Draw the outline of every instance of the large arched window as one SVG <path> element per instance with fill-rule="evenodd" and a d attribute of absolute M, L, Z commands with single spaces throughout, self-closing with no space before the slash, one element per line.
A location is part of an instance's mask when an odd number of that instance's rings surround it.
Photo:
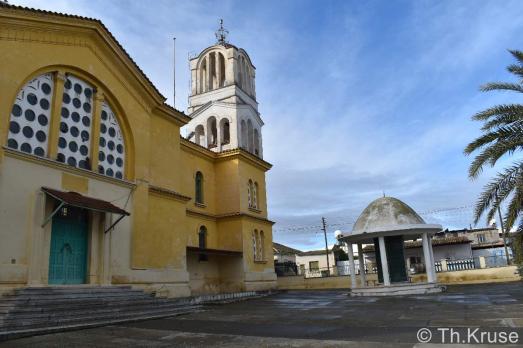
<path fill-rule="evenodd" d="M 203 174 L 199 171 L 198 171 L 195 176 L 195 202 L 199 204 L 204 204 L 204 200 L 203 183 Z"/>
<path fill-rule="evenodd" d="M 104 102 L 102 106 L 100 128 L 99 150 L 98 154 L 99 160 L 98 169 L 99 173 L 115 177 L 121 179 L 123 178 L 123 169 L 125 155 L 125 151 L 122 133 L 113 111 L 108 104 Z"/>
<path fill-rule="evenodd" d="M 75 75 L 69 74 L 65 75 L 63 94 L 59 97 L 62 105 L 55 116 L 51 112 L 53 93 L 57 80 L 52 73 L 46 73 L 28 82 L 19 92 L 12 108 L 7 147 L 45 158 L 50 153 L 49 149 L 56 149 L 56 160 L 74 167 L 89 170 L 96 170 L 102 174 L 120 179 L 124 179 L 125 157 L 125 146 L 121 128 L 113 110 L 107 102 L 103 102 L 98 110 L 94 109 L 94 97 L 96 86 Z M 55 124 L 59 127 L 55 130 L 58 135 L 57 143 L 49 143 L 50 126 Z M 94 118 L 100 119 L 100 129 L 93 129 Z M 96 133 L 99 142 L 95 144 L 92 137 Z M 59 122 L 50 122 L 54 118 L 59 118 Z M 93 163 L 99 164 L 93 168 Z"/>
<path fill-rule="evenodd" d="M 43 157 L 48 154 L 48 140 L 54 82 L 53 75 L 49 73 L 40 76 L 28 82 L 19 92 L 12 108 L 10 120 L 7 146 L 12 149 L 21 151 Z"/>

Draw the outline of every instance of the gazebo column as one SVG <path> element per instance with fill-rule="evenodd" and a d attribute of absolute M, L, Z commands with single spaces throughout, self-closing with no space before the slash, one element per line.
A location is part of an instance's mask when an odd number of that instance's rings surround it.
<path fill-rule="evenodd" d="M 356 288 L 356 276 L 354 260 L 354 256 L 352 247 L 352 243 L 347 243 L 349 260 L 349 265 L 351 281 L 351 287 L 352 289 Z"/>
<path fill-rule="evenodd" d="M 428 234 L 429 233 L 425 232 L 422 235 L 422 242 L 424 258 L 427 277 L 429 283 L 431 283 L 435 282 L 435 268 L 434 263 L 432 258 L 431 247 Z"/>
<path fill-rule="evenodd" d="M 359 264 L 360 275 L 361 287 L 364 287 L 366 284 L 366 278 L 365 267 L 363 251 L 362 244 L 360 243 L 357 244 L 358 248 L 358 252 Z"/>
<path fill-rule="evenodd" d="M 436 271 L 434 255 L 432 243 L 432 238 L 429 234 L 428 236 L 428 240 L 429 248 L 431 259 L 431 263 L 432 267 L 431 267 L 433 275 L 434 282 L 437 282 L 437 278 Z"/>
<path fill-rule="evenodd" d="M 379 248 L 381 263 L 384 284 L 385 286 L 389 286 L 391 285 L 390 280 L 388 264 L 384 238 L 385 237 L 381 236 L 379 238 Z"/>

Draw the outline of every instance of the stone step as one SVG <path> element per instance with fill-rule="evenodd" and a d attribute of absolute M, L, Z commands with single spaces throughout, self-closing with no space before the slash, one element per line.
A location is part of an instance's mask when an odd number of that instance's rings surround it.
<path fill-rule="evenodd" d="M 96 320 L 106 320 L 114 318 L 124 318 L 143 315 L 143 313 L 151 314 L 184 311 L 194 311 L 202 308 L 198 306 L 188 306 L 146 307 L 143 306 L 134 308 L 122 308 L 119 310 L 96 310 L 72 313 L 65 315 L 50 315 L 20 316 L 17 315 L 11 318 L 8 317 L 4 319 L 2 326 L 0 326 L 0 332 L 5 327 L 15 328 L 18 327 L 29 327 L 50 326 L 62 323 L 69 323 L 90 322 Z M 56 314 L 64 314 L 63 313 L 54 313 Z"/>
<path fill-rule="evenodd" d="M 118 288 L 114 289 L 102 288 L 76 288 L 74 287 L 69 289 L 65 288 L 51 289 L 20 289 L 15 291 L 13 295 L 18 296 L 24 295 L 29 296 L 50 296 L 64 294 L 99 294 L 101 295 L 106 294 L 131 293 L 144 293 L 142 290 L 129 288 Z"/>
<path fill-rule="evenodd" d="M 122 313 L 127 311 L 146 310 L 159 310 L 195 307 L 193 306 L 181 306 L 175 303 L 156 303 L 152 301 L 145 303 L 129 303 L 122 305 L 109 305 L 85 307 L 67 308 L 62 308 L 58 309 L 54 308 L 36 308 L 32 311 L 24 309 L 11 310 L 4 319 L 5 322 L 16 320 L 37 319 L 62 318 L 82 316 L 83 315 L 111 313 Z"/>
<path fill-rule="evenodd" d="M 2 339 L 2 334 L 6 334 L 12 332 L 30 330 L 47 330 L 57 328 L 61 328 L 70 326 L 74 326 L 78 328 L 103 325 L 105 323 L 132 321 L 154 318 L 166 317 L 192 313 L 202 309 L 197 308 L 180 308 L 176 309 L 162 310 L 157 311 L 153 310 L 145 311 L 138 311 L 123 313 L 120 315 L 109 314 L 105 315 L 95 315 L 64 319 L 60 320 L 54 319 L 41 322 L 37 321 L 31 321 L 19 322 L 15 324 L 0 326 L 0 342 Z"/>
<path fill-rule="evenodd" d="M 13 302 L 21 303 L 24 302 L 50 301 L 61 300 L 73 300 L 106 299 L 129 298 L 140 298 L 151 297 L 151 295 L 146 294 L 142 292 L 123 292 L 121 293 L 116 292 L 112 293 L 73 293 L 69 294 L 63 293 L 64 294 L 46 295 L 28 295 L 24 294 L 18 295 L 12 295 L 2 298 L 1 303 L 6 304 Z"/>
<path fill-rule="evenodd" d="M 6 340 L 42 334 L 47 334 L 68 331 L 104 326 L 109 325 L 114 325 L 119 323 L 156 319 L 192 313 L 189 311 L 180 311 L 175 313 L 171 312 L 167 313 L 154 314 L 141 316 L 135 316 L 131 318 L 104 320 L 88 323 L 73 324 L 49 327 L 29 328 L 0 329 L 0 342 Z"/>
<path fill-rule="evenodd" d="M 187 303 L 179 303 L 176 301 L 172 301 L 165 299 L 146 298 L 140 299 L 114 300 L 80 301 L 72 303 L 71 301 L 60 302 L 48 307 L 46 303 L 36 304 L 38 303 L 21 306 L 4 306 L 0 305 L 0 313 L 5 313 L 10 312 L 11 314 L 18 313 L 35 313 L 53 311 L 83 309 L 87 309 L 95 307 L 115 307 L 133 305 L 147 305 L 145 304 L 156 305 L 170 304 L 183 305 Z"/>

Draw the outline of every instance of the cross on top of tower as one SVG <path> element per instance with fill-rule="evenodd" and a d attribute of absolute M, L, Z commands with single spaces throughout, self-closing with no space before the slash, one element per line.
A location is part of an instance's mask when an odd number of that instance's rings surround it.
<path fill-rule="evenodd" d="M 220 26 L 216 32 L 215 33 L 215 34 L 217 41 L 218 44 L 224 45 L 229 42 L 227 42 L 227 36 L 229 33 L 229 31 L 224 28 L 223 25 L 223 19 L 220 19 Z"/>

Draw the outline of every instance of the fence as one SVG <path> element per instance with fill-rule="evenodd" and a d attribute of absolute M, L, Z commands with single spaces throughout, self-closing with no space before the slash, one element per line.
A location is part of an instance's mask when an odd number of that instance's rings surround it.
<path fill-rule="evenodd" d="M 508 265 L 505 255 L 493 255 L 489 256 L 482 256 L 471 258 L 456 260 L 441 260 L 435 262 L 435 266 L 436 272 L 447 272 L 469 270 L 487 268 L 504 267 Z M 313 269 L 299 269 L 295 263 L 275 263 L 275 270 L 278 277 L 301 275 L 305 278 L 318 278 L 336 276 L 349 276 L 351 272 L 348 264 L 340 264 L 335 266 Z M 419 264 L 419 269 L 413 268 L 416 271 L 411 270 L 410 274 L 425 273 L 425 268 L 423 264 Z M 365 270 L 365 274 L 374 274 L 378 272 L 376 267 L 371 268 L 367 266 Z M 359 267 L 355 267 L 356 275 L 360 274 Z"/>
<path fill-rule="evenodd" d="M 328 269 L 327 267 L 315 269 L 305 269 L 303 275 L 306 278 L 316 278 L 334 276 L 346 276 L 350 275 L 350 267 L 346 265 L 340 265 L 336 266 L 332 266 Z M 370 274 L 377 273 L 377 268 L 376 267 L 372 268 L 366 268 L 365 273 Z M 359 268 L 356 268 L 356 275 L 360 274 Z"/>
<path fill-rule="evenodd" d="M 488 268 L 503 267 L 508 265 L 506 257 L 503 255 L 493 255 L 489 256 L 481 256 L 472 258 L 457 260 L 443 260 L 435 262 L 436 272 L 441 272 L 456 271 L 477 269 L 484 268 Z"/>

